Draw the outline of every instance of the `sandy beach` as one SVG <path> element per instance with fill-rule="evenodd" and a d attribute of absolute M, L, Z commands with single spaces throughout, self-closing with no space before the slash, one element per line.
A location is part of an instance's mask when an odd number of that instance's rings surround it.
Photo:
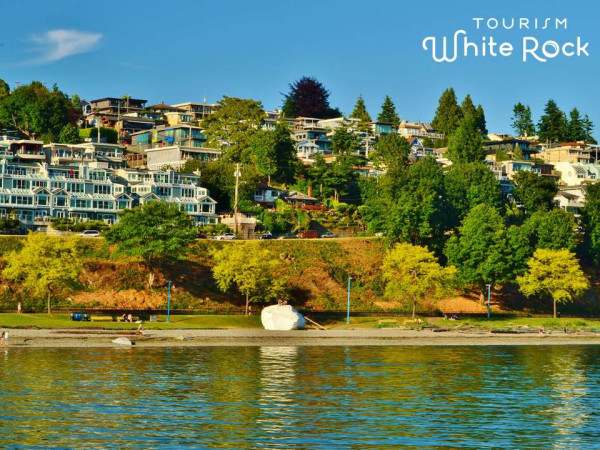
<path fill-rule="evenodd" d="M 130 339 L 136 347 L 182 347 L 213 346 L 375 346 L 439 346 L 472 345 L 476 346 L 491 345 L 600 345 L 600 333 L 586 332 L 565 333 L 561 332 L 502 334 L 480 331 L 457 331 L 435 332 L 431 330 L 367 329 L 318 331 L 314 330 L 280 331 L 256 330 L 207 330 L 191 329 L 169 330 L 150 330 L 141 335 L 133 331 L 117 330 L 50 329 L 10 329 L 10 347 L 63 348 L 96 347 L 118 347 L 112 341 L 117 338 L 124 337 Z"/>

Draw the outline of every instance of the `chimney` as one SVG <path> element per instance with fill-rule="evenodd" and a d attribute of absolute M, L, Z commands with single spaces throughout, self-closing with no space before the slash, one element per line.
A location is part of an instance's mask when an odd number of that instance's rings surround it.
<path fill-rule="evenodd" d="M 313 187 L 314 186 L 310 185 L 308 187 L 308 196 L 312 197 L 313 195 Z"/>

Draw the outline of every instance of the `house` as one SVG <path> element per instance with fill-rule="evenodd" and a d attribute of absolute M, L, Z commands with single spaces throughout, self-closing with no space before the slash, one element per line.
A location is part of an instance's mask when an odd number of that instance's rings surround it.
<path fill-rule="evenodd" d="M 296 141 L 297 157 L 300 159 L 311 159 L 314 155 L 319 153 L 323 155 L 331 153 L 332 144 L 327 134 L 327 130 L 319 125 L 320 119 L 315 118 L 299 117 L 294 120 L 294 127 L 292 131 L 292 138 Z"/>
<path fill-rule="evenodd" d="M 397 132 L 397 128 L 394 124 L 386 122 L 371 122 L 370 125 L 372 133 L 378 135 L 383 135 Z"/>
<path fill-rule="evenodd" d="M 585 200 L 586 192 L 584 187 L 567 187 L 565 188 L 560 188 L 555 197 L 554 198 L 554 203 L 560 208 L 568 212 L 573 213 L 576 217 L 580 216 L 582 210 L 585 205 Z"/>
<path fill-rule="evenodd" d="M 554 165 L 560 177 L 560 184 L 568 186 L 579 186 L 583 184 L 597 182 L 600 178 L 600 164 L 579 163 L 563 162 L 556 162 Z"/>
<path fill-rule="evenodd" d="M 67 144 L 51 143 L 43 146 L 46 153 L 47 161 L 53 165 L 71 164 L 73 163 L 84 162 L 91 166 L 112 169 L 116 169 L 126 167 L 127 163 L 127 159 L 124 154 L 125 147 L 117 144 L 111 144 L 90 142 L 82 144 Z"/>
<path fill-rule="evenodd" d="M 323 206 L 319 204 L 321 203 L 315 198 L 309 195 L 304 194 L 300 192 L 292 190 L 284 193 L 285 194 L 281 196 L 282 200 L 296 208 L 305 209 L 327 209 Z"/>
<path fill-rule="evenodd" d="M 134 133 L 131 136 L 131 147 L 141 150 L 166 146 L 179 145 L 190 147 L 203 147 L 207 139 L 201 128 L 193 125 L 186 125 L 180 124 L 171 126 L 158 126 L 150 130 Z"/>
<path fill-rule="evenodd" d="M 522 139 L 507 139 L 509 140 L 493 141 L 488 141 L 483 143 L 483 147 L 486 152 L 486 160 L 493 161 L 498 161 L 498 156 L 502 155 L 505 158 L 514 160 L 527 161 L 534 159 L 539 151 L 536 148 L 532 147 L 530 142 Z"/>
<path fill-rule="evenodd" d="M 397 132 L 404 137 L 410 140 L 415 137 L 424 138 L 428 138 L 432 140 L 441 139 L 445 138 L 445 134 L 437 132 L 431 124 L 427 123 L 422 123 L 418 122 L 414 123 L 408 122 L 407 120 L 403 120 L 397 127 Z"/>
<path fill-rule="evenodd" d="M 209 148 L 201 148 L 182 145 L 172 145 L 161 147 L 149 148 L 145 150 L 147 160 L 146 164 L 149 170 L 157 170 L 168 167 L 173 169 L 177 169 L 181 167 L 189 160 L 198 160 L 204 162 L 209 162 L 220 158 L 221 154 L 221 150 Z"/>
<path fill-rule="evenodd" d="M 202 121 L 205 117 L 214 113 L 220 106 L 219 104 L 210 103 L 202 102 L 201 103 L 195 102 L 188 102 L 171 105 L 188 113 L 192 113 L 196 122 Z"/>
<path fill-rule="evenodd" d="M 583 142 L 566 142 L 568 143 L 554 144 L 540 144 L 541 151 L 540 156 L 545 162 L 554 163 L 568 162 L 569 163 L 581 163 L 583 164 L 590 163 L 593 156 L 598 150 Z"/>
<path fill-rule="evenodd" d="M 261 185 L 255 192 L 253 195 L 253 201 L 264 208 L 275 208 L 275 203 L 277 199 L 281 197 L 284 192 L 279 189 L 267 186 Z"/>
<path fill-rule="evenodd" d="M 144 109 L 148 100 L 136 99 L 126 96 L 122 98 L 107 97 L 89 101 L 93 111 L 95 111 L 99 114 L 107 114 L 112 115 L 123 114 Z"/>

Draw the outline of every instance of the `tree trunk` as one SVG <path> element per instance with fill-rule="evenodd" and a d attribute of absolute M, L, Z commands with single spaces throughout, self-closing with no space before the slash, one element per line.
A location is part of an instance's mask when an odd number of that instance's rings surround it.
<path fill-rule="evenodd" d="M 480 302 L 481 304 L 485 304 L 485 288 L 481 288 L 480 293 Z"/>
<path fill-rule="evenodd" d="M 337 203 L 338 201 L 338 190 L 336 189 L 334 189 L 334 199 Z"/>
<path fill-rule="evenodd" d="M 271 175 L 269 174 L 267 175 L 268 179 L 267 186 L 270 187 L 271 185 Z"/>
<path fill-rule="evenodd" d="M 556 320 L 557 316 L 557 307 L 556 300 L 553 299 L 553 307 L 554 317 Z"/>
<path fill-rule="evenodd" d="M 149 289 L 152 289 L 154 283 L 155 275 L 154 271 L 151 269 L 149 273 L 148 282 Z"/>
<path fill-rule="evenodd" d="M 51 294 L 49 291 L 47 298 L 47 305 L 48 315 L 51 315 Z"/>
<path fill-rule="evenodd" d="M 246 293 L 246 316 L 249 316 L 249 295 L 250 294 Z"/>
<path fill-rule="evenodd" d="M 416 317 L 416 301 L 413 301 L 413 308 L 412 315 L 413 321 Z"/>

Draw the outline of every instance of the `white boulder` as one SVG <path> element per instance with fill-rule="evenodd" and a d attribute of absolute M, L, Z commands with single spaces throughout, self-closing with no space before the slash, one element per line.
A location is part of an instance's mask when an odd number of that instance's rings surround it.
<path fill-rule="evenodd" d="M 261 320 L 265 329 L 270 330 L 287 330 L 302 329 L 305 327 L 306 323 L 304 316 L 299 313 L 290 305 L 272 305 L 263 309 L 261 315 Z"/>

